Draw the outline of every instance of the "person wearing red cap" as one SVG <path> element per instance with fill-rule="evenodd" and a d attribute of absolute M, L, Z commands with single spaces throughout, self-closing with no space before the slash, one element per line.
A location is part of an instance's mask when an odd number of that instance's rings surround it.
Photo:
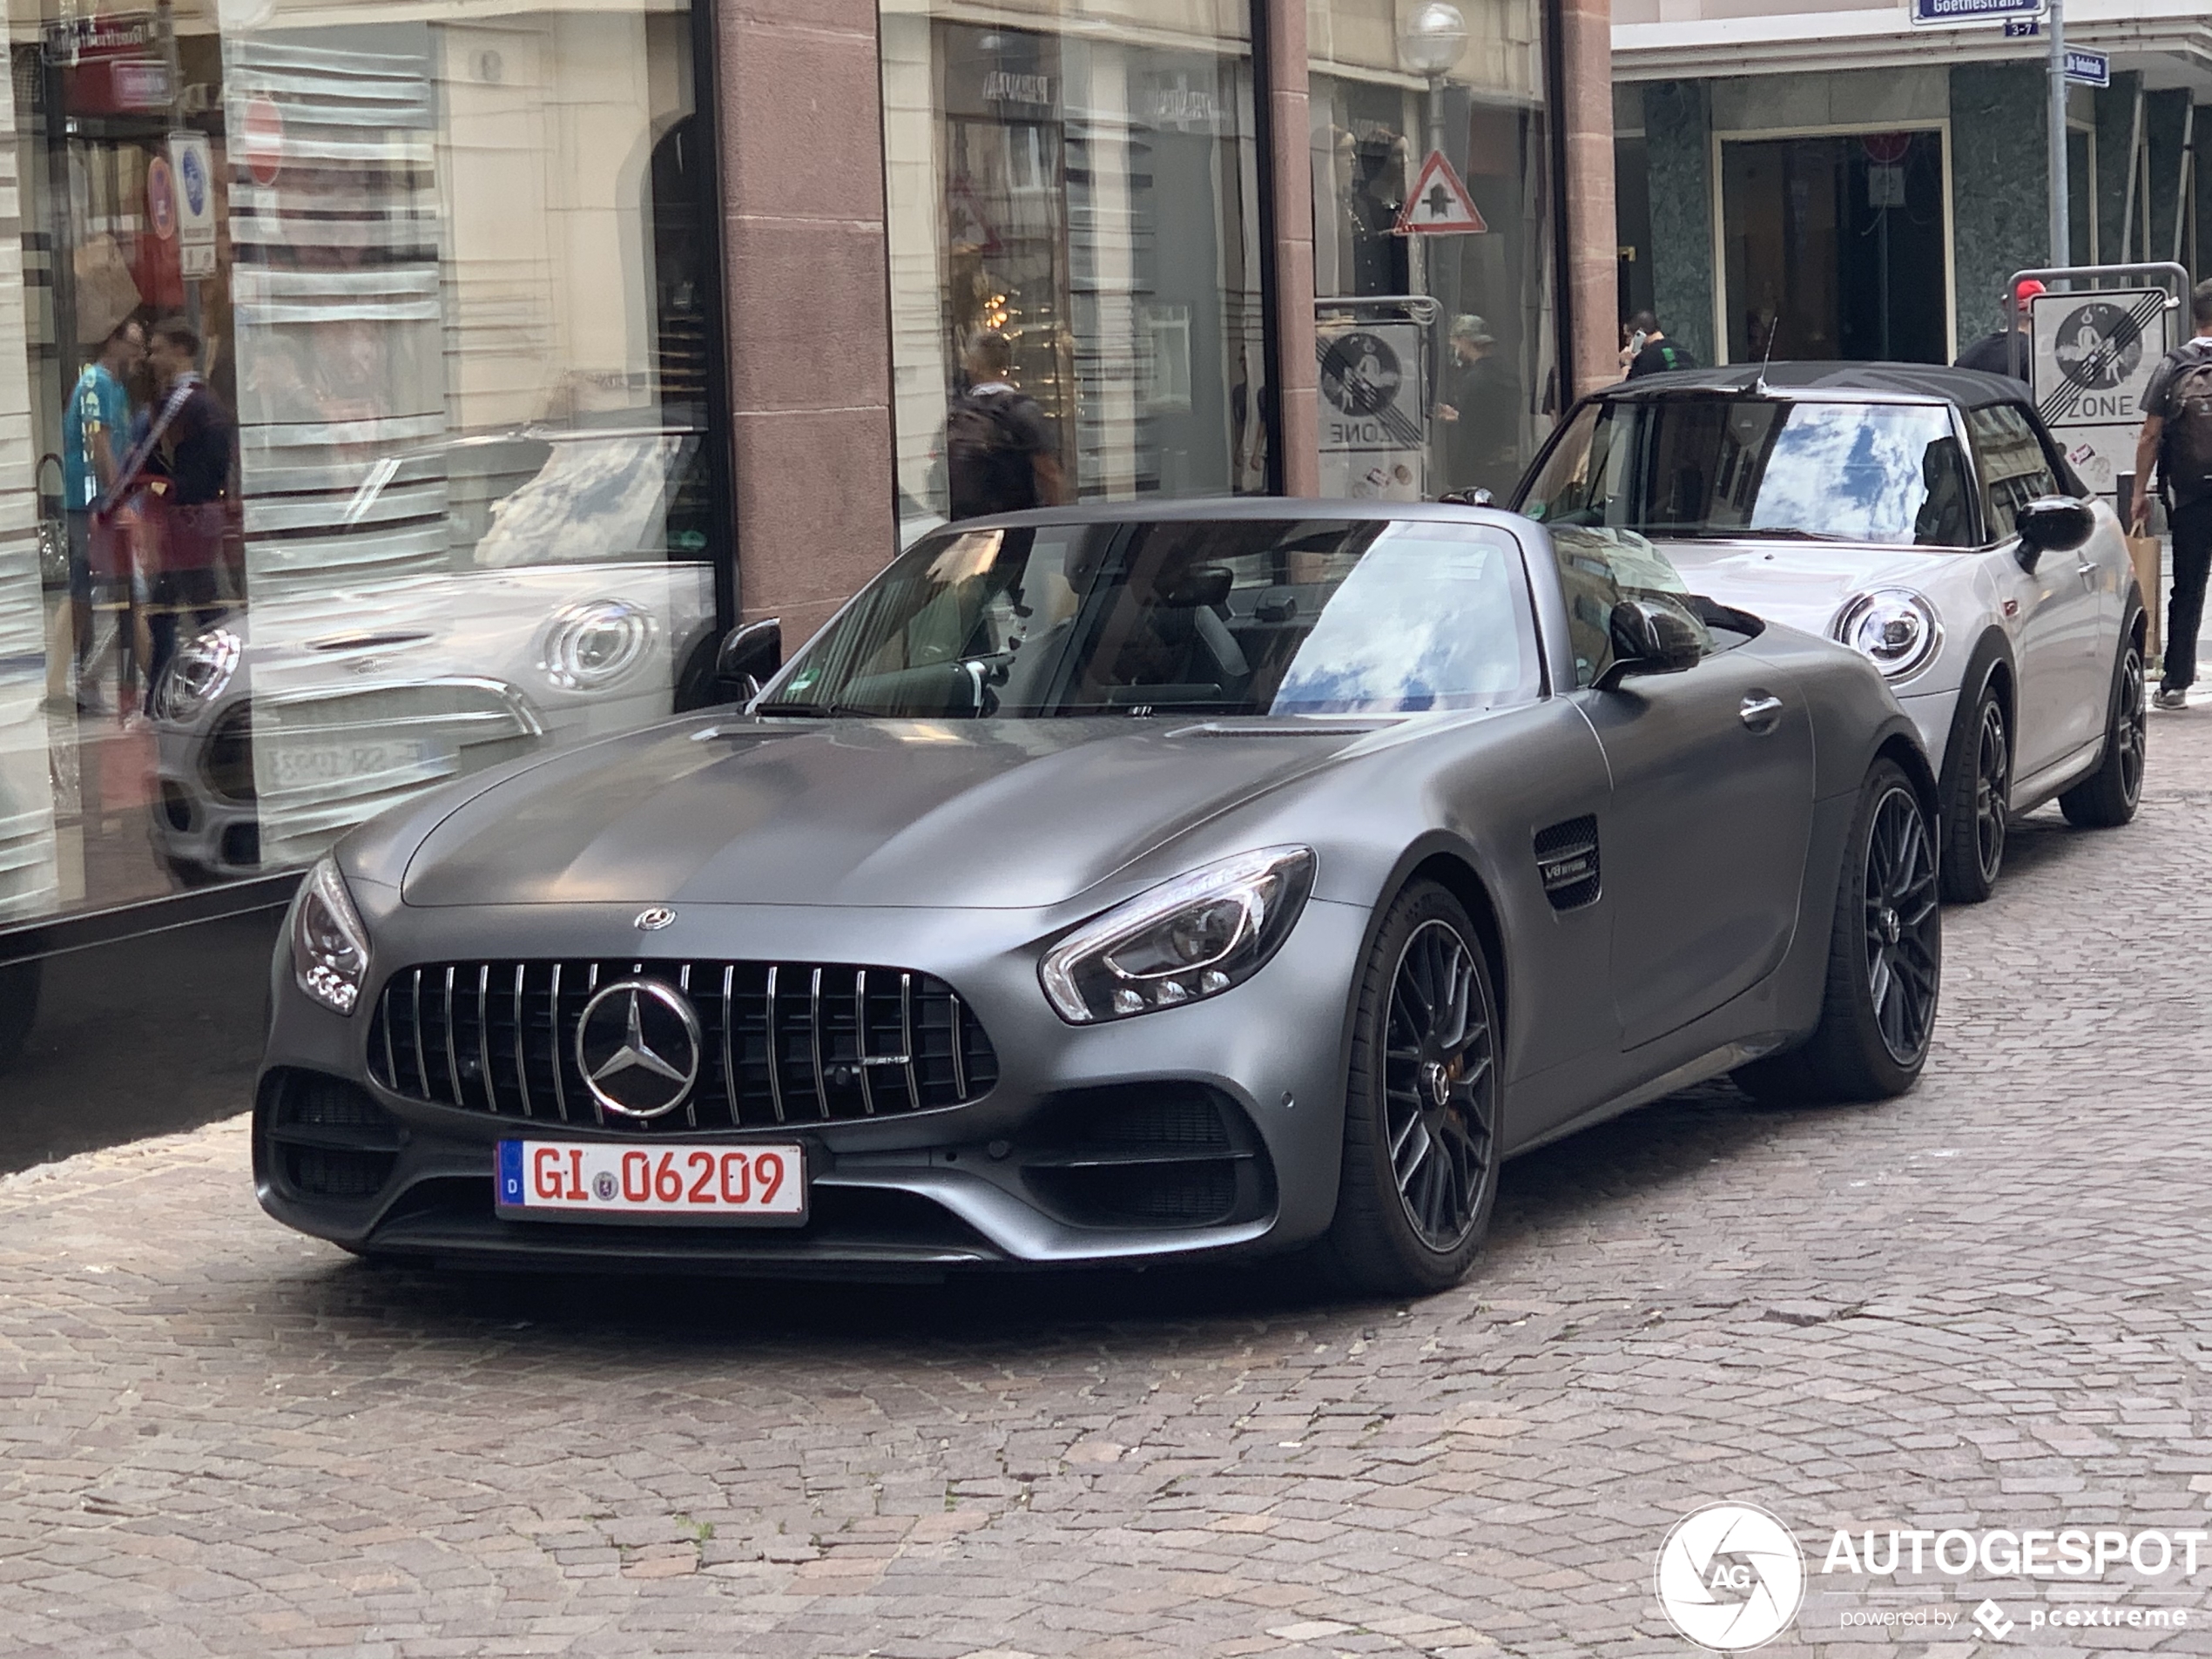
<path fill-rule="evenodd" d="M 2011 327 L 1997 329 L 1973 344 L 1955 361 L 1954 367 L 2012 376 L 2025 381 L 2028 378 L 2028 360 L 2033 345 L 2027 336 L 2030 325 L 2032 299 L 2046 291 L 2042 282 L 2030 278 L 2020 281 L 2011 297 L 2013 314 Z M 2013 362 L 2012 341 L 2016 334 L 2020 336 L 2017 365 Z"/>

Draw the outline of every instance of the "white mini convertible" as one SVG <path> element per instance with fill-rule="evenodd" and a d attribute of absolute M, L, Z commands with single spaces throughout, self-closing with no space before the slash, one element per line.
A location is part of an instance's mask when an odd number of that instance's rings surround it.
<path fill-rule="evenodd" d="M 2017 381 L 1974 372 L 1896 364 L 1795 363 L 1657 374 L 1603 390 L 1579 404 L 1533 465 L 1511 505 L 1546 524 L 1564 548 L 1581 539 L 1617 564 L 1623 543 L 1703 597 L 1844 643 L 1870 658 L 1887 679 L 1939 771 L 1944 896 L 1969 903 L 1987 898 L 2001 867 L 2009 819 L 2055 799 L 2073 825 L 2112 827 L 2134 817 L 2143 777 L 2145 610 L 2117 516 L 2082 486 Z"/>

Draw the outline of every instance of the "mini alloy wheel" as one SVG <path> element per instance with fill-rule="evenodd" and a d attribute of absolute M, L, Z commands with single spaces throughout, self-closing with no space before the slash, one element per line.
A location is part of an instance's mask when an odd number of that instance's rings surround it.
<path fill-rule="evenodd" d="M 2105 737 L 2105 753 L 2096 771 L 2060 796 L 2060 805 L 2067 822 L 2083 828 L 2114 828 L 2131 822 L 2139 806 L 2146 762 L 2147 724 L 2144 657 L 2132 626 L 2123 637 L 2115 670 Z"/>
<path fill-rule="evenodd" d="M 2012 731 L 2000 683 L 1993 674 L 1983 678 L 1978 693 L 1963 698 L 1958 724 L 1953 726 L 1941 791 L 1939 877 L 1942 898 L 1949 902 L 1978 903 L 1988 899 L 2001 868 L 2007 836 L 2013 762 Z"/>
<path fill-rule="evenodd" d="M 1392 989 L 1385 1061 L 1385 1113 L 1390 1159 L 1406 1220 L 1424 1245 L 1440 1253 L 1456 1252 L 1475 1226 L 1494 1152 L 1494 1041 L 1472 951 L 1458 933 L 1442 920 L 1429 920 L 1414 930 L 1400 957 Z"/>
<path fill-rule="evenodd" d="M 2001 707 L 1993 699 L 1983 707 L 1977 729 L 1974 768 L 1974 839 L 1979 871 L 1985 884 L 1993 884 L 2001 867 L 2006 836 L 2011 763 L 2009 737 Z"/>
<path fill-rule="evenodd" d="M 1921 806 L 1905 785 L 1892 784 L 1875 806 L 1867 847 L 1864 888 L 1865 944 L 1868 993 L 1884 1045 L 1899 1066 L 1914 1066 L 1925 1055 L 1935 1019 L 1939 965 L 1939 902 L 1935 860 Z"/>

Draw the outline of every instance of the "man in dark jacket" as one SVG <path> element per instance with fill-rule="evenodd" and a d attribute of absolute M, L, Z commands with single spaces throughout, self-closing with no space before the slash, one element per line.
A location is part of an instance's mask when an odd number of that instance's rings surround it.
<path fill-rule="evenodd" d="M 2152 374 L 2139 404 L 2145 418 L 2137 445 L 2131 522 L 2134 535 L 2149 534 L 2152 468 L 2157 468 L 2167 501 L 2173 554 L 2173 576 L 2161 684 L 2154 701 L 2160 709 L 2182 710 L 2195 676 L 2197 643 L 2208 579 L 2212 573 L 2212 280 L 2197 284 L 2190 299 L 2195 336 L 2166 357 Z"/>
<path fill-rule="evenodd" d="M 1954 367 L 2028 380 L 2032 344 L 2027 336 L 2031 321 L 2031 300 L 2046 291 L 2043 283 L 2030 278 L 2022 281 L 2009 300 L 2013 316 L 2010 327 L 1996 330 L 1971 344 L 1956 360 Z M 2013 335 L 2020 335 L 2017 367 L 2013 363 Z"/>
<path fill-rule="evenodd" d="M 1620 360 L 1627 379 L 1633 380 L 1651 374 L 1701 367 L 1693 354 L 1665 335 L 1653 311 L 1646 310 L 1636 313 L 1623 326 L 1623 347 Z"/>

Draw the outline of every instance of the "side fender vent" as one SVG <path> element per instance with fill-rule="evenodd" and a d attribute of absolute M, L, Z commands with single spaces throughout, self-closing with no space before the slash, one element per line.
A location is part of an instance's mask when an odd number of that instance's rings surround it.
<path fill-rule="evenodd" d="M 1534 837 L 1534 852 L 1546 894 L 1555 911 L 1572 911 L 1595 903 L 1602 893 L 1600 853 L 1596 817 L 1586 815 L 1545 828 Z"/>

